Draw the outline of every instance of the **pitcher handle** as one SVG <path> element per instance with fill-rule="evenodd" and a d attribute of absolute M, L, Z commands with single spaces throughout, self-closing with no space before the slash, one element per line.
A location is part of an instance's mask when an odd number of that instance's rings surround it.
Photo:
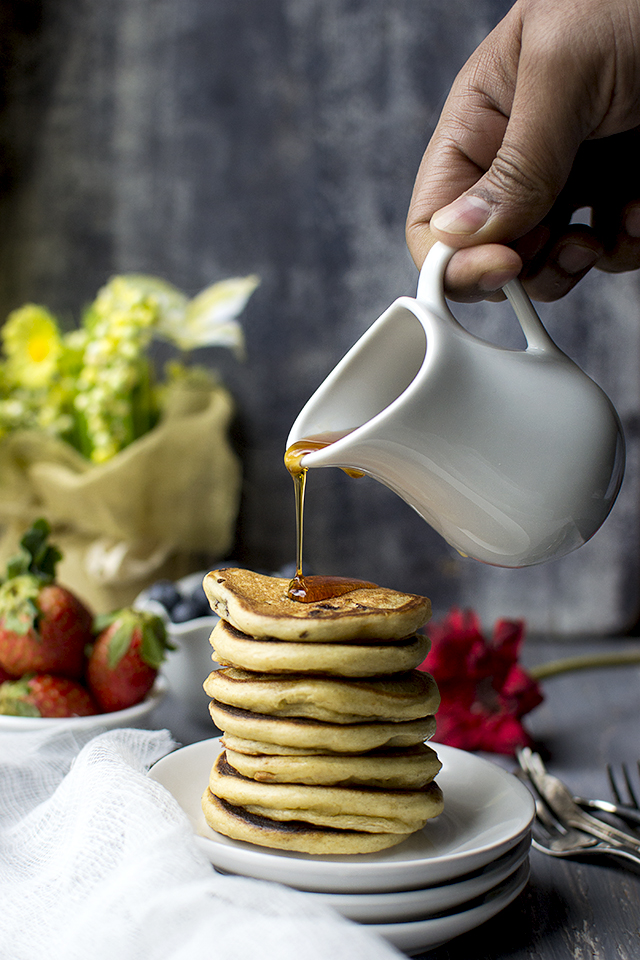
<path fill-rule="evenodd" d="M 549 335 L 531 301 L 520 281 L 516 279 L 508 283 L 502 288 L 514 311 L 525 336 L 528 350 L 560 354 L 560 350 Z"/>
<path fill-rule="evenodd" d="M 444 318 L 452 317 L 444 295 L 444 275 L 448 262 L 457 250 L 437 241 L 429 252 L 420 271 L 416 295 L 417 300 Z M 502 288 L 515 313 L 525 337 L 528 351 L 563 354 L 548 333 L 520 281 L 513 279 Z"/>
<path fill-rule="evenodd" d="M 430 308 L 441 316 L 446 317 L 451 315 L 444 296 L 444 274 L 448 263 L 456 250 L 440 242 L 436 242 L 429 251 L 420 272 L 417 286 L 416 299 L 422 304 Z"/>

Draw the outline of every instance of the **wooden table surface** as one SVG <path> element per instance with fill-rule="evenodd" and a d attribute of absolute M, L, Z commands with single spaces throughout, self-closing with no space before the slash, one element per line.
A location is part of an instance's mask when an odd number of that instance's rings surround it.
<path fill-rule="evenodd" d="M 640 868 L 603 859 L 581 862 L 551 858 L 531 850 L 531 880 L 521 895 L 497 917 L 471 932 L 420 956 L 435 960 L 640 960 Z M 640 665 L 574 671 L 542 681 L 546 700 L 525 719 L 529 732 L 547 750 L 547 768 L 562 778 L 577 795 L 610 798 L 605 764 L 633 763 L 640 757 Z M 640 647 L 639 640 L 588 640 L 554 641 L 529 639 L 522 658 L 528 666 L 570 656 Z M 217 734 L 205 715 L 200 722 L 192 719 L 183 705 L 170 695 L 156 712 L 154 726 L 167 726 L 178 741 L 185 745 Z M 515 769 L 515 760 L 486 756 L 509 770 Z"/>

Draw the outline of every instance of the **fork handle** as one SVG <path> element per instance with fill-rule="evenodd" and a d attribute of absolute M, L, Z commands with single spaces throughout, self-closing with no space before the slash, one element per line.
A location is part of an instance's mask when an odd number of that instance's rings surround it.
<path fill-rule="evenodd" d="M 597 848 L 604 854 L 622 858 L 634 863 L 640 866 L 640 854 L 635 852 L 629 848 L 613 846 L 603 845 Z"/>
<path fill-rule="evenodd" d="M 640 810 L 628 809 L 620 805 L 601 800 L 595 799 L 578 798 L 574 797 L 575 802 L 584 809 L 595 810 L 613 815 L 636 827 L 640 827 Z"/>
<path fill-rule="evenodd" d="M 586 812 L 581 811 L 577 815 L 565 814 L 564 820 L 573 827 L 588 833 L 611 845 L 615 849 L 626 848 L 640 854 L 640 840 L 634 839 L 630 834 L 604 823 Z"/>

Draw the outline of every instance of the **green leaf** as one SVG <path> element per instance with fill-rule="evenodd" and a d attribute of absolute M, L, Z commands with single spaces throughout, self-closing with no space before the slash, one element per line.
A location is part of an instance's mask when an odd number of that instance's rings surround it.
<path fill-rule="evenodd" d="M 165 653 L 167 646 L 167 642 L 166 631 L 163 623 L 158 616 L 151 619 L 142 626 L 141 657 L 145 663 L 154 669 L 159 669 L 165 658 Z"/>
<path fill-rule="evenodd" d="M 42 715 L 35 705 L 18 699 L 7 699 L 0 702 L 0 713 L 4 715 L 9 715 L 25 717 L 33 717 L 37 718 Z"/>
<path fill-rule="evenodd" d="M 12 579 L 27 574 L 29 570 L 30 556 L 26 551 L 22 551 L 15 555 L 7 561 L 6 570 L 6 579 Z"/>
<path fill-rule="evenodd" d="M 141 633 L 140 657 L 145 663 L 154 669 L 158 669 L 165 658 L 166 649 L 175 649 L 168 639 L 164 622 L 160 617 L 147 611 L 131 608 L 125 608 L 116 612 L 96 617 L 94 621 L 94 630 L 99 632 L 115 623 L 116 627 L 109 641 L 108 665 L 113 670 L 129 649 L 135 629 L 139 629 Z"/>
<path fill-rule="evenodd" d="M 19 553 L 9 559 L 6 569 L 8 579 L 29 573 L 43 583 L 52 582 L 55 578 L 56 567 L 62 555 L 58 548 L 48 543 L 51 528 L 45 518 L 40 518 L 34 522 L 21 539 Z"/>
<path fill-rule="evenodd" d="M 25 635 L 32 626 L 37 630 L 38 620 L 40 613 L 37 604 L 41 583 L 37 578 L 28 573 L 23 575 L 13 577 L 0 586 L 0 615 L 4 628 L 20 635 Z"/>
<path fill-rule="evenodd" d="M 129 620 L 125 620 L 119 625 L 111 636 L 109 641 L 108 656 L 108 664 L 111 669 L 115 669 L 118 664 L 127 652 L 130 646 L 133 633 L 135 627 Z"/>
<path fill-rule="evenodd" d="M 50 527 L 48 523 L 43 517 L 34 522 L 32 526 L 24 535 L 21 540 L 21 544 L 34 558 L 40 555 L 46 544 L 50 531 Z"/>
<path fill-rule="evenodd" d="M 167 632 L 165 621 L 160 617 L 154 614 L 147 614 L 150 625 L 155 632 L 160 643 L 161 643 L 165 650 L 174 650 L 178 649 L 176 645 L 172 643 Z"/>
<path fill-rule="evenodd" d="M 103 614 L 99 614 L 94 617 L 92 625 L 92 632 L 95 634 L 99 634 L 117 620 L 121 614 L 121 610 Z"/>
<path fill-rule="evenodd" d="M 30 692 L 28 681 L 31 675 L 27 678 L 22 678 L 16 681 L 7 681 L 0 685 L 0 715 L 7 715 L 27 717 L 41 717 L 40 711 L 35 705 L 23 699 L 29 696 Z"/>
<path fill-rule="evenodd" d="M 32 625 L 35 625 L 35 620 L 37 616 L 37 612 L 32 610 L 33 606 L 25 602 L 23 609 L 26 613 L 27 609 L 31 615 L 29 619 L 21 617 L 14 610 L 9 610 L 3 618 L 3 625 L 6 630 L 19 636 L 27 635 Z"/>

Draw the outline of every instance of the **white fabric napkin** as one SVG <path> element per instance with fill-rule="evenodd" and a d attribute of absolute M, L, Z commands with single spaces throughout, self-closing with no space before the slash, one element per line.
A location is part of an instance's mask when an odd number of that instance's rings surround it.
<path fill-rule="evenodd" d="M 150 765 L 175 747 L 169 732 L 122 729 L 92 735 L 67 732 L 0 733 L 0 957 L 4 960 L 87 960 L 296 960 L 392 960 L 403 955 L 363 926 L 352 923 L 307 895 L 278 884 L 217 874 L 196 845 L 188 819 L 169 792 L 145 775 Z"/>

